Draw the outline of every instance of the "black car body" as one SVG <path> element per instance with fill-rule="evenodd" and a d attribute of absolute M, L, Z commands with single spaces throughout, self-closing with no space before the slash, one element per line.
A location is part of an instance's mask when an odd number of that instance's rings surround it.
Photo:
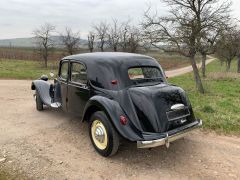
<path fill-rule="evenodd" d="M 202 121 L 195 118 L 191 105 L 184 90 L 174 85 L 168 84 L 162 68 L 156 60 L 150 57 L 142 55 L 126 53 L 88 53 L 84 54 L 74 55 L 63 58 L 60 62 L 58 76 L 51 85 L 44 77 L 38 80 L 33 81 L 31 89 L 36 91 L 36 101 L 38 110 L 42 110 L 44 105 L 56 108 L 61 108 L 65 111 L 81 116 L 83 121 L 89 122 L 89 133 L 93 144 L 96 149 L 101 155 L 106 156 L 114 154 L 117 150 L 119 143 L 119 136 L 133 142 L 137 142 L 137 148 L 149 148 L 162 145 L 169 146 L 169 143 L 184 136 L 192 130 L 202 125 Z M 133 74 L 129 74 L 131 69 Z"/>

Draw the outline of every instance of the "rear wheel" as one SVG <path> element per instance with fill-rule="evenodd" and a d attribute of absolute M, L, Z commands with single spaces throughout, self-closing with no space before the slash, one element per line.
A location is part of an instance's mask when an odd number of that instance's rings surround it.
<path fill-rule="evenodd" d="M 119 145 L 119 138 L 118 134 L 110 121 L 107 117 L 105 113 L 101 111 L 97 111 L 99 112 L 95 112 L 91 117 L 89 124 L 89 133 L 91 140 L 92 143 L 97 152 L 101 155 L 105 157 L 111 156 L 115 154 L 117 152 Z"/>
<path fill-rule="evenodd" d="M 36 90 L 36 108 L 38 111 L 42 111 L 43 109 L 43 103 L 38 92 Z"/>

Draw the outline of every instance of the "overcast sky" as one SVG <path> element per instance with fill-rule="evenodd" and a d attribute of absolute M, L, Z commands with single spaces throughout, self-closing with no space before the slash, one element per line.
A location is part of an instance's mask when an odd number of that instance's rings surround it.
<path fill-rule="evenodd" d="M 62 31 L 67 25 L 75 30 L 80 30 L 83 38 L 85 38 L 87 33 L 91 28 L 92 24 L 101 21 L 109 21 L 113 18 L 118 18 L 120 22 L 130 18 L 135 24 L 138 24 L 143 15 L 144 10 L 146 10 L 147 5 L 150 4 L 163 12 L 164 8 L 160 1 L 161 0 L 0 0 L 0 39 L 27 37 L 32 37 L 32 31 L 46 22 L 48 22 L 56 26 L 58 31 Z M 233 14 L 240 19 L 240 0 L 233 0 Z"/>

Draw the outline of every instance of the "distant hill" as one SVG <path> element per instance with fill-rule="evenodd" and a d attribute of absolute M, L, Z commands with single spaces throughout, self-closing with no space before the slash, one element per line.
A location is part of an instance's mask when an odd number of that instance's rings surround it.
<path fill-rule="evenodd" d="M 7 47 L 11 46 L 16 47 L 33 47 L 37 46 L 35 44 L 35 39 L 32 37 L 28 38 L 22 38 L 6 39 L 0 39 L 0 47 Z M 54 43 L 55 47 L 62 47 L 61 43 L 60 36 L 53 36 L 51 37 Z M 87 40 L 83 39 L 80 39 L 80 46 L 85 47 L 87 47 L 87 42 L 88 44 Z"/>
<path fill-rule="evenodd" d="M 34 45 L 34 38 L 17 38 L 13 39 L 4 39 L 0 40 L 0 47 L 7 47 L 11 46 L 20 47 L 33 47 Z"/>

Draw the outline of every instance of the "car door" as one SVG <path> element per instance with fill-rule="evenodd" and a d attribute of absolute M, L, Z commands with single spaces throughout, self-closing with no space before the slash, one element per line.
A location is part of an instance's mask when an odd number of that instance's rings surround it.
<path fill-rule="evenodd" d="M 87 84 L 87 73 L 85 65 L 79 62 L 73 61 L 71 62 L 70 63 L 70 74 L 68 86 L 68 112 L 69 112 L 82 116 L 84 108 L 88 100 L 89 100 L 90 94 L 89 88 Z"/>
<path fill-rule="evenodd" d="M 60 66 L 59 72 L 58 81 L 60 85 L 60 89 L 62 109 L 65 111 L 67 111 L 68 107 L 67 109 L 67 103 L 68 99 L 67 97 L 68 91 L 68 87 L 69 71 L 69 61 L 67 60 L 63 60 L 65 61 L 61 61 Z"/>

